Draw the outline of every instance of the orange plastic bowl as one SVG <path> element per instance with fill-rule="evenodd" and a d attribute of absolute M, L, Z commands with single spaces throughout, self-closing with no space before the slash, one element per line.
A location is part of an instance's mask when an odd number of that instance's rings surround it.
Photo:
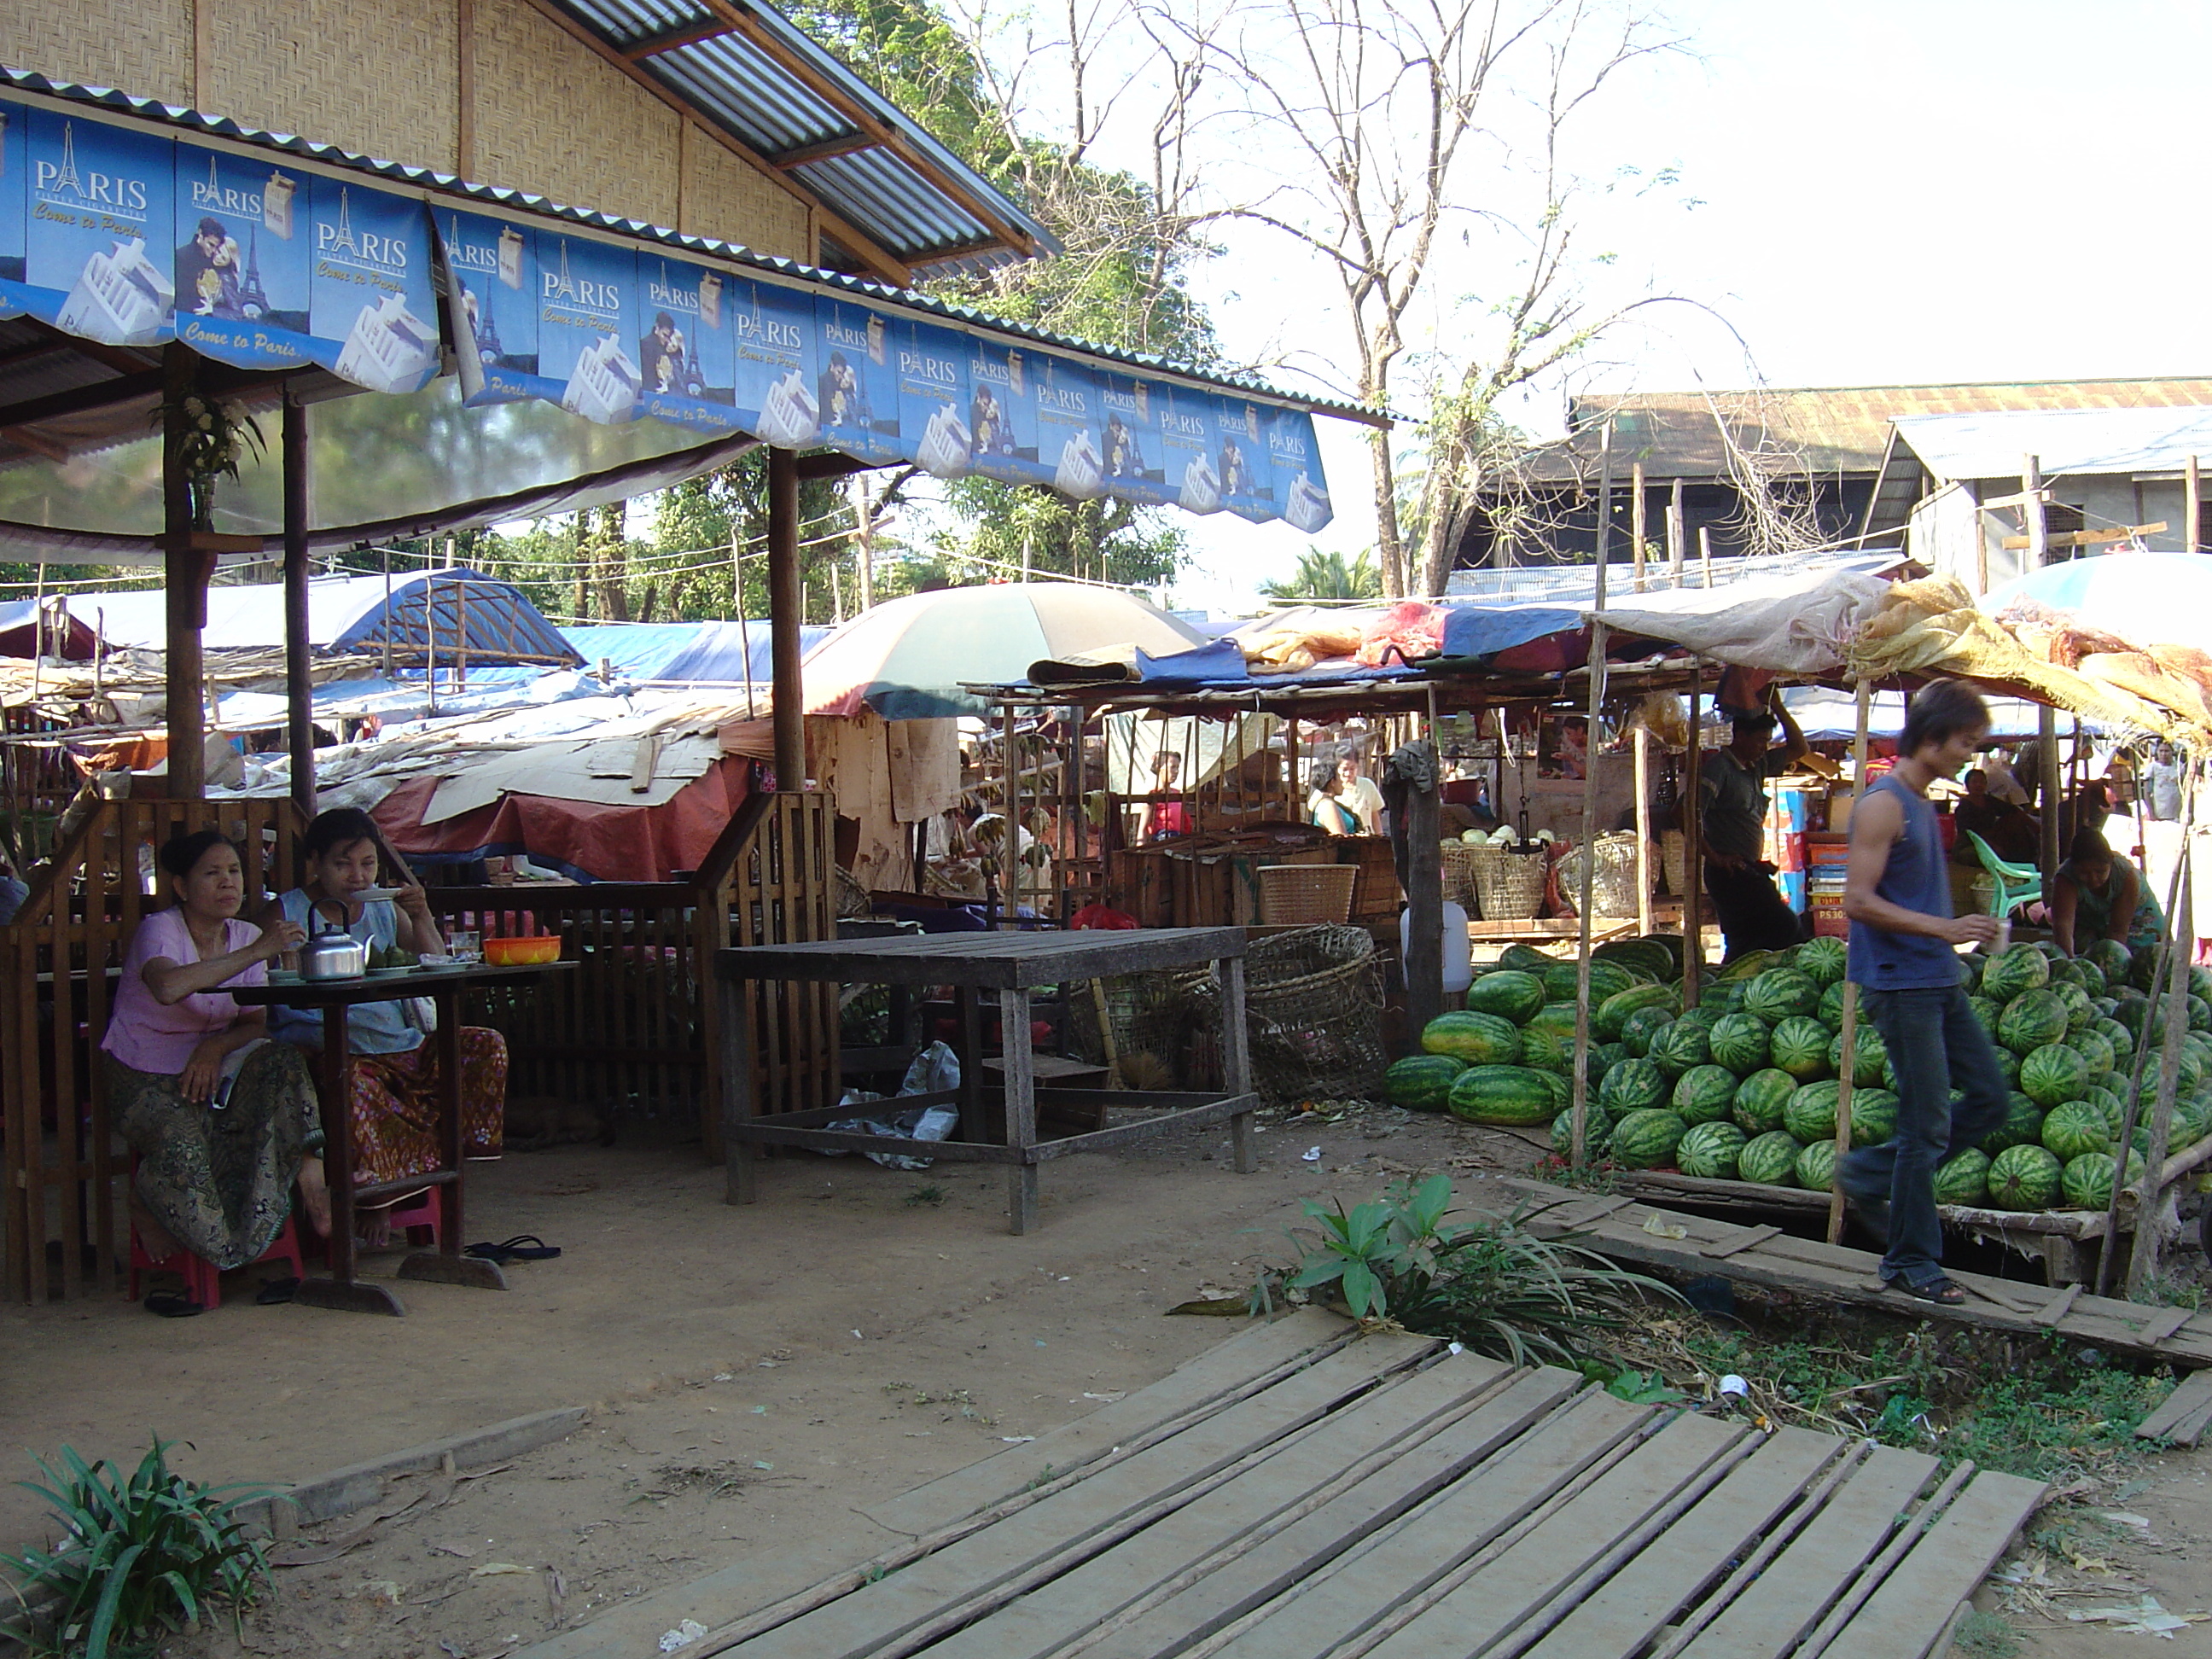
<path fill-rule="evenodd" d="M 488 963 L 499 966 L 549 963 L 560 959 L 562 940 L 559 936 L 495 938 L 483 941 L 483 954 Z"/>

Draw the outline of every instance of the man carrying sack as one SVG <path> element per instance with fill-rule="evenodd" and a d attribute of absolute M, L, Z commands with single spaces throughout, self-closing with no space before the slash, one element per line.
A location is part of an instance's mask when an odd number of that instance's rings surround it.
<path fill-rule="evenodd" d="M 1731 744 L 1705 757 L 1698 780 L 1705 890 L 1725 939 L 1725 960 L 1732 961 L 1750 951 L 1784 949 L 1801 942 L 1804 935 L 1802 921 L 1778 891 L 1771 878 L 1775 866 L 1763 860 L 1765 821 L 1768 805 L 1765 781 L 1789 769 L 1809 752 L 1809 745 L 1781 702 L 1778 690 L 1770 686 L 1765 708 L 1735 716 Z M 1769 743 L 1778 717 L 1785 741 L 1778 749 Z"/>

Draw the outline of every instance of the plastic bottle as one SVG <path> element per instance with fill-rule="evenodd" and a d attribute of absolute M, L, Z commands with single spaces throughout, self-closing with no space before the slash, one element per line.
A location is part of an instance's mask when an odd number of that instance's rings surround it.
<path fill-rule="evenodd" d="M 1448 997 L 1463 994 L 1472 982 L 1471 944 L 1467 912 L 1455 901 L 1442 901 L 1442 993 Z M 1401 911 L 1401 963 L 1410 958 L 1410 908 Z"/>

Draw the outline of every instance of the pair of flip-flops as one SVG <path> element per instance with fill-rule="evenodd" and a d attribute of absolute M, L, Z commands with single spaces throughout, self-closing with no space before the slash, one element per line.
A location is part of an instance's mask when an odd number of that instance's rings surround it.
<path fill-rule="evenodd" d="M 150 1292 L 142 1304 L 148 1311 L 166 1318 L 193 1317 L 205 1311 L 204 1306 L 185 1296 L 163 1292 Z M 287 1276 L 264 1280 L 256 1291 L 254 1301 L 264 1307 L 291 1303 L 301 1281 L 297 1276 Z"/>
<path fill-rule="evenodd" d="M 479 1243 L 468 1245 L 462 1253 L 465 1256 L 484 1260 L 501 1265 L 515 1261 L 540 1261 L 558 1258 L 562 1249 L 547 1245 L 536 1235 L 520 1235 L 500 1243 Z"/>

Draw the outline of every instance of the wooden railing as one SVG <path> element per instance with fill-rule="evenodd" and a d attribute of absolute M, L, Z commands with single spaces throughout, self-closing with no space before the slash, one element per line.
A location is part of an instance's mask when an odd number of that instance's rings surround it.
<path fill-rule="evenodd" d="M 756 795 L 742 805 L 696 877 L 686 883 L 432 889 L 441 912 L 474 915 L 486 932 L 558 932 L 580 969 L 524 997 L 483 992 L 466 1018 L 504 1031 L 513 1056 L 510 1091 L 594 1102 L 609 1112 L 696 1115 L 706 1158 L 721 1158 L 717 1000 L 700 994 L 711 978 L 713 952 L 726 945 L 796 942 L 833 937 L 834 800 L 827 793 Z M 114 1134 L 94 1057 L 107 1027 L 116 971 L 143 915 L 166 904 L 154 874 L 154 854 L 174 831 L 218 826 L 245 847 L 246 891 L 280 890 L 296 883 L 294 846 L 302 825 L 288 800 L 100 802 L 37 878 L 15 925 L 0 928 L 0 1113 L 4 1113 L 4 1270 L 9 1295 L 35 1302 L 115 1289 L 123 1233 L 116 1211 L 129 1155 Z M 760 1097 L 792 1111 L 834 1104 L 837 1079 L 836 987 L 761 988 L 755 1010 Z"/>

